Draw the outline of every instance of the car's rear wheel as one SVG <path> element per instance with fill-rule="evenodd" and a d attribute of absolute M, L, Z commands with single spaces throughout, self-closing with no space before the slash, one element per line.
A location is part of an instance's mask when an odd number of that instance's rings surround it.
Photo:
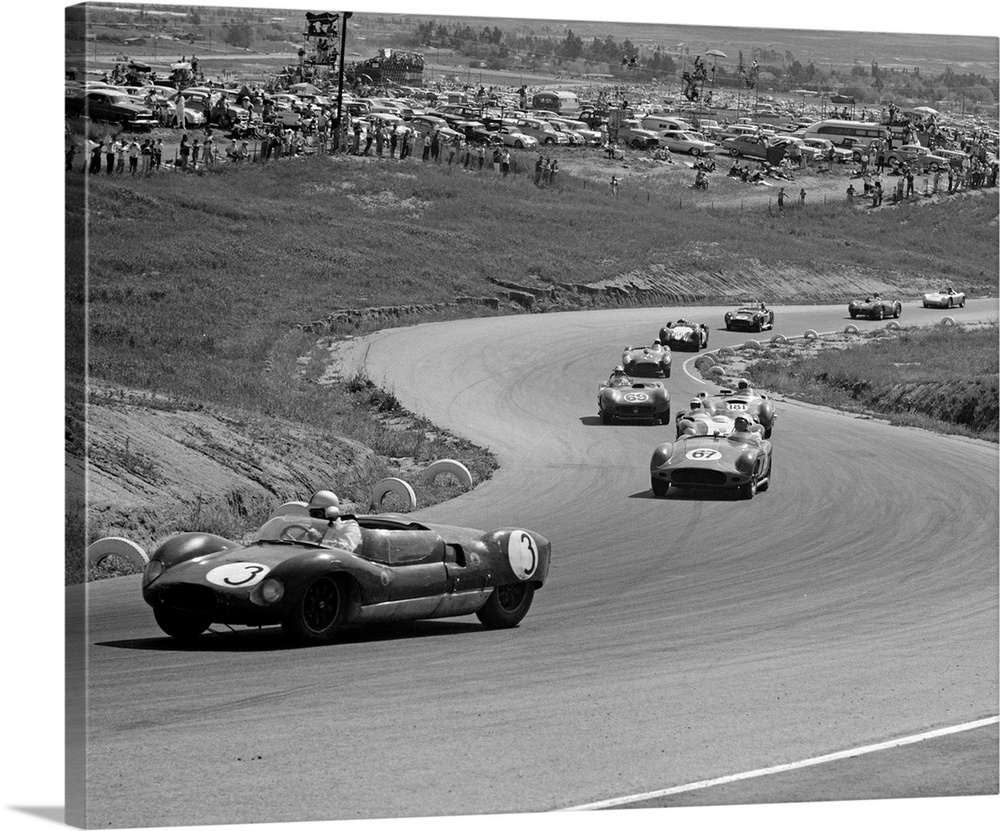
<path fill-rule="evenodd" d="M 510 628 L 518 625 L 527 613 L 533 600 L 534 586 L 525 582 L 495 587 L 486 602 L 476 613 L 477 617 L 485 627 L 491 629 Z"/>
<path fill-rule="evenodd" d="M 964 308 L 965 304 L 965 299 L 964 297 L 960 299 L 959 306 L 960 308 Z"/>
<path fill-rule="evenodd" d="M 328 642 L 333 638 L 346 616 L 348 601 L 348 595 L 342 581 L 336 578 L 324 576 L 313 581 L 308 585 L 295 605 L 291 615 L 282 625 L 285 634 L 297 641 L 306 643 Z"/>
<path fill-rule="evenodd" d="M 700 155 L 701 151 L 698 147 L 694 147 L 690 149 L 690 153 L 691 155 L 696 157 Z"/>
<path fill-rule="evenodd" d="M 167 635 L 182 640 L 190 640 L 202 634 L 211 625 L 211 619 L 206 616 L 193 613 L 183 612 L 168 608 L 154 608 L 154 617 L 158 625 Z"/>
<path fill-rule="evenodd" d="M 658 497 L 666 496 L 669 490 L 670 484 L 669 482 L 661 479 L 653 478 L 651 481 L 651 488 L 654 495 Z"/>
<path fill-rule="evenodd" d="M 524 147 L 524 143 L 520 140 L 516 140 L 514 145 L 516 149 L 523 149 Z"/>
<path fill-rule="evenodd" d="M 729 152 L 731 156 L 736 157 L 740 156 L 739 155 L 739 151 L 738 149 L 734 147 L 735 148 L 730 148 Z"/>
<path fill-rule="evenodd" d="M 893 318 L 899 318 L 901 314 L 901 303 L 898 302 L 894 304 L 893 313 Z"/>

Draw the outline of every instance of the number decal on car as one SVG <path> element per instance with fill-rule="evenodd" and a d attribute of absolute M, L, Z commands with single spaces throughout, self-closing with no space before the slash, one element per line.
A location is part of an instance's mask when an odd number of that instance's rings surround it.
<path fill-rule="evenodd" d="M 513 531 L 510 535 L 508 545 L 508 558 L 514 574 L 521 580 L 526 580 L 534 573 L 538 565 L 538 556 L 533 538 L 526 531 Z"/>
<path fill-rule="evenodd" d="M 648 395 L 644 393 L 638 392 L 631 392 L 624 395 L 624 400 L 630 402 L 639 402 L 648 400 Z"/>
<path fill-rule="evenodd" d="M 211 583 L 226 587 L 246 587 L 255 585 L 261 581 L 270 570 L 268 566 L 255 563 L 245 562 L 243 563 L 232 563 L 218 566 L 207 573 L 206 578 Z"/>
<path fill-rule="evenodd" d="M 691 450 L 686 454 L 686 458 L 690 460 L 701 461 L 709 461 L 721 459 L 722 455 L 718 450 L 707 448 L 701 448 L 699 449 Z"/>
<path fill-rule="evenodd" d="M 748 404 L 741 402 L 727 402 L 727 408 L 731 410 L 746 411 L 748 410 Z"/>

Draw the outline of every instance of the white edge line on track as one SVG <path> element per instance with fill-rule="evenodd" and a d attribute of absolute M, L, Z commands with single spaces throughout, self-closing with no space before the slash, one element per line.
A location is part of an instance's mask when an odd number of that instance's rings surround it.
<path fill-rule="evenodd" d="M 701 384 L 706 384 L 706 381 L 693 375 L 689 370 L 689 364 L 693 364 L 701 355 L 696 355 L 684 361 L 682 367 L 684 372 L 693 380 Z"/>
<path fill-rule="evenodd" d="M 804 768 L 902 746 L 1000 723 L 1000 716 L 993 716 L 983 719 L 914 735 L 794 762 L 653 791 L 594 802 L 555 810 L 558 812 L 595 810 L 614 807 L 715 786 Z"/>

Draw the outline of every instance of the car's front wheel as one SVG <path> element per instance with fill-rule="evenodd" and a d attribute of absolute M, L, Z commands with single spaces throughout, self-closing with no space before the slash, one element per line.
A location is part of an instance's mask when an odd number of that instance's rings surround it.
<path fill-rule="evenodd" d="M 690 154 L 695 157 L 700 156 L 701 152 L 700 148 L 694 147 L 690 149 Z"/>
<path fill-rule="evenodd" d="M 901 314 L 901 303 L 898 302 L 894 304 L 893 313 L 893 318 L 899 318 Z"/>
<path fill-rule="evenodd" d="M 521 140 L 516 140 L 514 145 L 516 149 L 522 149 L 524 148 L 524 144 Z"/>
<path fill-rule="evenodd" d="M 191 613 L 181 612 L 177 610 L 168 608 L 154 608 L 154 617 L 158 625 L 167 635 L 182 640 L 190 640 L 200 635 L 209 628 L 211 621 L 207 616 Z"/>
<path fill-rule="evenodd" d="M 756 495 L 758 487 L 758 476 L 756 472 L 754 472 L 751 477 L 750 481 L 745 484 L 738 487 L 737 490 L 737 494 L 739 498 L 748 500 L 753 498 Z"/>
<path fill-rule="evenodd" d="M 734 147 L 729 149 L 730 156 L 737 157 L 739 156 L 739 150 Z"/>
<path fill-rule="evenodd" d="M 289 618 L 281 624 L 286 635 L 299 642 L 308 643 L 328 642 L 333 638 L 346 616 L 348 605 L 348 594 L 342 581 L 333 577 L 324 576 L 314 580 L 308 585 L 297 602 Z"/>
<path fill-rule="evenodd" d="M 534 592 L 534 586 L 528 583 L 522 582 L 513 584 L 495 587 L 486 602 L 476 613 L 477 617 L 485 627 L 491 629 L 510 628 L 518 625 L 527 613 L 532 603 Z"/>
<path fill-rule="evenodd" d="M 654 495 L 659 497 L 666 496 L 669 490 L 670 484 L 669 482 L 661 479 L 653 478 L 651 481 L 651 488 Z"/>

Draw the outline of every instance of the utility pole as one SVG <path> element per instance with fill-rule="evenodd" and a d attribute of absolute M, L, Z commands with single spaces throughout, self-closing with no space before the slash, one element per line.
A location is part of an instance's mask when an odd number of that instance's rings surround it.
<path fill-rule="evenodd" d="M 335 147 L 339 149 L 340 145 L 342 130 L 342 112 L 343 90 L 346 43 L 347 21 L 352 16 L 352 12 L 344 11 L 341 16 L 341 38 L 340 61 L 338 73 L 337 116 L 336 120 L 335 131 L 336 138 Z"/>

